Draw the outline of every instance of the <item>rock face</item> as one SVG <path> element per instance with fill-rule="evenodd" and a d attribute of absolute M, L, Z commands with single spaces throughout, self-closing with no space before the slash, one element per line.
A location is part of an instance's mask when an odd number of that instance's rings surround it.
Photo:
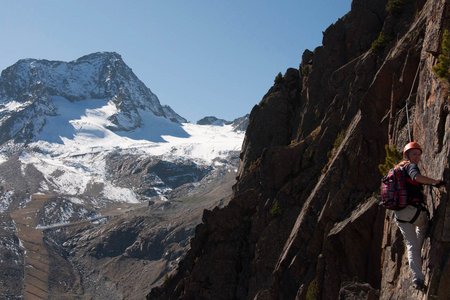
<path fill-rule="evenodd" d="M 305 51 L 299 69 L 289 69 L 252 110 L 241 154 L 241 161 L 233 198 L 225 208 L 204 212 L 202 225 L 197 226 L 190 250 L 164 285 L 151 291 L 147 299 L 443 299 L 449 299 L 450 265 L 450 220 L 448 198 L 450 174 L 450 129 L 448 83 L 438 78 L 432 70 L 441 51 L 442 33 L 449 24 L 449 0 L 412 1 L 354 0 L 351 11 L 324 32 L 323 45 L 313 51 Z M 407 108 L 413 139 L 424 146 L 421 169 L 425 175 L 446 180 L 447 186 L 426 193 L 426 199 L 431 212 L 432 224 L 422 251 L 427 290 L 421 293 L 413 289 L 402 236 L 393 219 L 392 212 L 383 210 L 377 205 L 380 179 L 378 165 L 385 161 L 385 144 L 393 144 L 400 150 L 408 141 Z"/>

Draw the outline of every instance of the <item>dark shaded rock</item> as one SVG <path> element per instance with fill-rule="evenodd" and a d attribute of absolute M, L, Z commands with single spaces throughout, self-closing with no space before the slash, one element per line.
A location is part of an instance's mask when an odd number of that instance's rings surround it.
<path fill-rule="evenodd" d="M 198 125 L 212 125 L 219 126 L 228 125 L 232 125 L 234 131 L 246 131 L 247 128 L 249 123 L 249 116 L 248 114 L 244 116 L 237 118 L 236 119 L 232 121 L 228 121 L 221 119 L 219 119 L 213 116 L 209 116 L 205 117 L 198 121 L 197 122 Z"/>
<path fill-rule="evenodd" d="M 198 120 L 196 124 L 201 125 L 211 125 L 220 126 L 230 124 L 231 122 L 223 119 L 219 119 L 216 117 L 212 116 L 208 116 Z"/>
<path fill-rule="evenodd" d="M 234 197 L 226 207 L 203 213 L 203 224 L 198 226 L 189 252 L 181 262 L 176 273 L 162 286 L 151 291 L 147 299 L 343 299 L 410 299 L 442 296 L 447 290 L 444 286 L 449 276 L 441 271 L 448 268 L 448 205 L 442 200 L 447 198 L 448 185 L 426 199 L 432 212 L 434 226 L 423 250 L 429 287 L 426 295 L 413 290 L 401 237 L 390 213 L 380 210 L 376 204 L 381 175 L 377 166 L 385 159 L 384 144 L 395 144 L 399 150 L 408 141 L 405 102 L 410 94 L 418 94 L 409 105 L 413 139 L 426 146 L 422 157 L 428 176 L 449 179 L 449 118 L 444 108 L 448 101 L 447 83 L 438 80 L 431 70 L 435 62 L 434 56 L 423 49 L 435 48 L 435 34 L 442 33 L 444 20 L 448 19 L 448 0 L 407 2 L 396 14 L 385 11 L 387 1 L 370 1 L 354 0 L 351 12 L 324 31 L 323 45 L 312 51 L 305 51 L 299 70 L 289 69 L 252 110 L 242 150 L 238 181 L 234 187 Z M 372 43 L 381 33 L 394 36 L 378 50 L 371 49 Z M 420 65 L 418 81 L 413 80 Z"/>
<path fill-rule="evenodd" d="M 0 213 L 0 267 L 1 271 L 0 290 L 0 298 L 5 299 L 17 299 L 17 296 L 21 294 L 23 283 L 24 271 L 23 267 L 24 259 L 24 252 L 21 246 L 18 238 L 11 229 L 15 229 L 15 224 L 8 214 Z"/>
<path fill-rule="evenodd" d="M 356 300 L 374 300 L 379 299 L 379 290 L 372 288 L 369 284 L 365 283 L 351 282 L 345 282 L 341 288 L 339 292 L 339 300 L 351 300 L 349 299 Z"/>
<path fill-rule="evenodd" d="M 238 118 L 232 121 L 232 125 L 234 129 L 234 131 L 243 131 L 245 132 L 247 130 L 249 122 L 249 114 L 246 114 L 245 116 Z"/>
<path fill-rule="evenodd" d="M 123 155 L 119 153 L 110 154 L 106 159 L 107 163 L 108 173 L 115 184 L 125 187 L 133 186 L 136 193 L 146 197 L 156 196 L 163 192 L 176 188 L 188 183 L 198 182 L 213 169 L 209 166 L 203 166 L 195 163 L 189 160 L 165 161 L 157 157 L 143 157 L 127 154 Z"/>
<path fill-rule="evenodd" d="M 300 101 L 299 94 L 301 90 L 301 84 L 298 70 L 293 69 L 289 69 L 284 76 L 281 83 L 271 88 L 258 105 L 253 108 L 249 118 L 249 124 L 243 144 L 243 150 L 241 154 L 241 162 L 239 176 L 245 175 L 245 170 L 248 170 L 251 164 L 261 155 L 264 148 L 276 146 L 289 145 L 293 127 L 292 121 L 295 103 Z"/>
<path fill-rule="evenodd" d="M 94 247 L 91 251 L 91 255 L 97 258 L 110 257 L 118 256 L 124 253 L 125 249 L 132 245 L 135 241 L 139 231 L 139 220 L 132 227 L 124 226 L 120 226 L 112 229 L 102 235 L 98 243 L 94 245 Z"/>

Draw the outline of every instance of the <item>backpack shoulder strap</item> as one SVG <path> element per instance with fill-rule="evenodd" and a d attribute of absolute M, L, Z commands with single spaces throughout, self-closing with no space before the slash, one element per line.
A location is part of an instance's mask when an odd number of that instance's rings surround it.
<path fill-rule="evenodd" d="M 397 168 L 402 171 L 406 179 L 407 175 L 408 177 L 407 169 L 410 164 L 410 162 L 405 162 L 404 164 L 396 166 L 396 168 Z"/>

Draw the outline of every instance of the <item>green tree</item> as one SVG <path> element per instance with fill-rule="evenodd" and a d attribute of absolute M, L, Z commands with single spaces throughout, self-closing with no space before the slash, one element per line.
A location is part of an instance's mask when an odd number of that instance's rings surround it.
<path fill-rule="evenodd" d="M 404 6 L 412 1 L 410 0 L 389 0 L 386 6 L 386 11 L 391 14 L 398 14 L 402 11 Z"/>
<path fill-rule="evenodd" d="M 438 77 L 445 80 L 449 81 L 450 77 L 450 35 L 449 31 L 445 28 L 443 35 L 443 37 L 441 47 L 441 53 L 438 57 L 437 63 L 433 68 L 433 70 Z"/>
<path fill-rule="evenodd" d="M 281 215 L 282 213 L 281 207 L 280 206 L 277 199 L 276 201 L 275 199 L 275 201 L 270 211 L 270 215 L 273 217 L 277 217 Z"/>
<path fill-rule="evenodd" d="M 382 32 L 380 32 L 377 38 L 377 39 L 374 40 L 371 45 L 371 50 L 374 52 L 379 52 L 384 49 L 387 44 L 391 41 L 392 41 L 392 37 Z"/>
<path fill-rule="evenodd" d="M 401 153 L 396 149 L 394 145 L 387 145 L 386 143 L 385 148 L 386 154 L 385 163 L 378 166 L 380 173 L 383 175 L 387 174 L 387 172 L 402 160 L 402 153 Z"/>
<path fill-rule="evenodd" d="M 314 300 L 318 299 L 319 293 L 319 289 L 318 284 L 316 279 L 314 279 L 308 286 L 306 296 L 306 300 Z"/>
<path fill-rule="evenodd" d="M 275 78 L 274 83 L 276 84 L 280 84 L 283 80 L 283 76 L 280 71 Z"/>

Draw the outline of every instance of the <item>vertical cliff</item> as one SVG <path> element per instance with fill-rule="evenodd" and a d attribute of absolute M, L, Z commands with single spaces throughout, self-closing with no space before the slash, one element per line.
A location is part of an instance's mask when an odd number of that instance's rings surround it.
<path fill-rule="evenodd" d="M 202 224 L 198 226 L 188 254 L 162 287 L 152 290 L 148 299 L 425 299 L 434 297 L 445 300 L 450 294 L 450 208 L 448 203 L 450 144 L 450 130 L 448 82 L 437 77 L 432 69 L 442 51 L 441 45 L 444 28 L 449 28 L 449 0 L 412 1 L 404 0 L 353 0 L 351 11 L 324 32 L 323 45 L 312 51 L 305 51 L 299 68 L 287 70 L 252 111 L 242 151 L 238 180 L 234 188 L 234 197 L 227 207 L 204 212 Z M 425 192 L 432 217 L 432 224 L 423 249 L 427 291 L 423 293 L 413 290 L 401 234 L 392 220 L 392 213 L 379 208 L 377 196 L 381 176 L 377 166 L 385 160 L 385 144 L 393 144 L 400 150 L 408 140 L 407 108 L 413 139 L 423 145 L 422 172 L 430 177 L 447 179 L 447 187 Z"/>

